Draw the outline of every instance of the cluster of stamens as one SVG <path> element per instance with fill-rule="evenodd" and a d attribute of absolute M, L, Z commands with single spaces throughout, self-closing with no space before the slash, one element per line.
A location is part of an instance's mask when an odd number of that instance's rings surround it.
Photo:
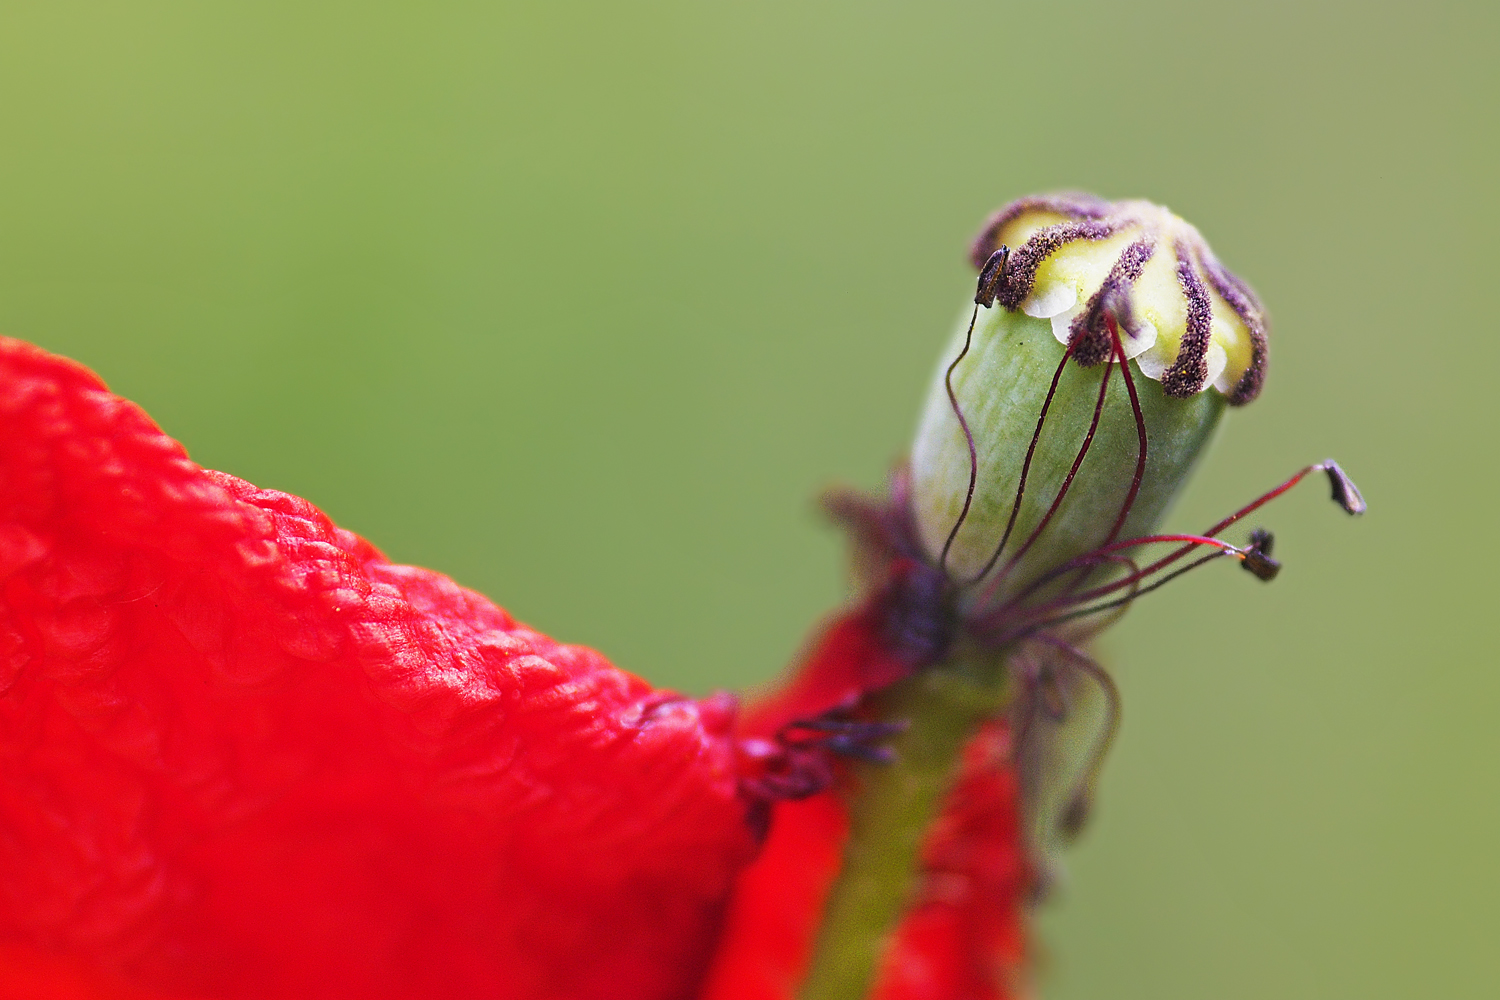
<path fill-rule="evenodd" d="M 938 569 L 948 578 L 948 554 L 970 511 L 980 470 L 973 435 L 953 387 L 953 373 L 969 352 L 979 308 L 1020 309 L 1036 297 L 1038 272 L 1053 257 L 1076 242 L 1095 243 L 1119 236 L 1129 237 L 1094 291 L 1068 322 L 1066 345 L 1041 408 L 1019 476 L 1007 523 L 990 555 L 977 574 L 950 582 L 961 589 L 983 585 L 991 596 L 1045 531 L 1062 505 L 1093 442 L 1116 365 L 1127 390 L 1138 441 L 1135 471 L 1109 532 L 1099 546 L 1056 567 L 998 605 L 982 600 L 968 602 L 976 611 L 965 624 L 971 635 L 999 647 L 1057 625 L 1122 607 L 1196 567 L 1219 557 L 1233 557 L 1260 579 L 1270 581 L 1280 568 L 1270 555 L 1272 535 L 1259 529 L 1242 548 L 1214 536 L 1319 470 L 1328 474 L 1334 498 L 1350 514 L 1361 514 L 1366 506 L 1356 487 L 1332 459 L 1308 467 L 1200 535 L 1156 535 L 1117 541 L 1140 491 L 1149 449 L 1147 429 L 1129 360 L 1142 356 L 1127 350 L 1126 341 L 1151 322 L 1140 316 L 1131 292 L 1163 239 L 1171 239 L 1177 279 L 1185 302 L 1185 322 L 1176 357 L 1158 379 L 1167 396 L 1189 396 L 1205 389 L 1214 310 L 1197 269 L 1202 267 L 1214 289 L 1242 323 L 1246 350 L 1227 396 L 1231 405 L 1246 403 L 1259 393 L 1265 374 L 1266 345 L 1263 313 L 1248 287 L 1220 264 L 1192 227 L 1154 205 L 1142 202 L 1109 203 L 1083 195 L 1021 199 L 995 214 L 975 242 L 971 256 L 979 269 L 973 312 L 961 351 L 945 371 L 948 400 L 968 445 L 971 471 L 965 500 L 939 554 Z M 1092 418 L 1067 475 L 1038 523 L 1001 566 L 1025 496 L 1028 477 L 1058 384 L 1069 360 L 1086 367 L 1105 365 Z M 1178 549 L 1142 567 L 1130 553 L 1145 546 L 1178 542 Z M 1103 568 L 1113 566 L 1125 574 L 1105 584 L 1079 589 Z M 995 240 L 1017 226 L 1025 239 L 1015 250 Z M 1180 567 L 1181 560 L 1205 548 L 1208 553 Z M 1052 288 L 1043 295 L 1053 299 L 1053 309 L 1062 301 Z"/>
<path fill-rule="evenodd" d="M 1017 651 L 1010 661 L 1022 694 L 1017 700 L 1017 746 L 1024 757 L 1034 728 L 1067 715 L 1067 678 L 1083 679 L 1103 695 L 1104 715 L 1096 743 L 1058 819 L 1063 834 L 1075 832 L 1087 812 L 1097 774 L 1119 723 L 1119 695 L 1111 678 L 1080 646 L 1135 600 L 1212 561 L 1230 557 L 1263 582 L 1279 573 L 1270 532 L 1256 528 L 1242 546 L 1218 536 L 1316 471 L 1327 475 L 1334 500 L 1349 514 L 1362 514 L 1366 504 L 1352 481 L 1332 459 L 1308 466 L 1200 534 L 1155 534 L 1119 540 L 1141 488 L 1150 447 L 1131 360 L 1170 397 L 1186 398 L 1213 386 L 1233 406 L 1253 400 L 1263 385 L 1267 355 L 1264 316 L 1252 292 L 1215 259 L 1194 229 L 1158 207 L 1136 202 L 1113 204 L 1084 196 L 1022 199 L 997 213 L 974 243 L 972 259 L 979 272 L 973 312 L 961 350 L 945 371 L 944 388 L 969 450 L 969 481 L 962 507 L 941 548 L 935 569 L 956 598 L 954 628 L 982 647 Z M 953 375 L 970 350 L 978 312 L 997 306 L 1052 320 L 1054 335 L 1065 347 L 1035 424 L 1004 528 L 979 571 L 956 577 L 949 566 L 949 553 L 971 510 L 980 471 L 974 438 L 953 385 Z M 1108 388 L 1117 368 L 1130 401 L 1138 444 L 1134 475 L 1122 494 L 1119 510 L 1102 542 L 1019 586 L 1003 590 L 1002 585 L 1045 532 L 1066 498 L 1100 426 Z M 1015 547 L 1010 546 L 1032 465 L 1061 378 L 1070 359 L 1082 367 L 1104 366 L 1092 417 L 1069 470 L 1041 519 Z M 1138 285 L 1152 263 L 1174 275 L 1182 302 L 1180 316 L 1161 306 L 1160 286 L 1150 315 L 1141 306 Z M 1039 287 L 1039 274 L 1071 246 L 1083 246 L 1070 273 L 1054 265 L 1048 287 Z M 1163 329 L 1176 319 L 1175 356 L 1165 360 Z M 1071 281 L 1092 269 L 1095 282 L 1086 298 Z M 1173 548 L 1148 562 L 1141 554 L 1161 545 Z M 1015 248 L 1002 241 L 1017 236 Z"/>
<path fill-rule="evenodd" d="M 1251 289 L 1220 264 L 1194 228 L 1158 206 L 1072 195 L 1022 199 L 993 216 L 971 249 L 979 273 L 972 314 L 956 357 L 940 373 L 947 404 L 968 450 L 967 488 L 958 507 L 962 465 L 952 467 L 953 522 L 920 519 L 910 470 L 900 470 L 884 503 L 841 492 L 829 497 L 829 510 L 851 530 L 871 581 L 883 646 L 914 670 L 946 660 L 959 643 L 1004 656 L 1017 686 L 1013 744 L 1025 787 L 1038 784 L 1027 758 L 1045 738 L 1037 733 L 1070 715 L 1070 688 L 1086 683 L 1103 696 L 1103 716 L 1092 748 L 1056 823 L 1064 834 L 1075 832 L 1087 813 L 1098 772 L 1119 722 L 1119 695 L 1109 675 L 1081 647 L 1137 599 L 1210 562 L 1230 558 L 1262 582 L 1279 573 L 1271 532 L 1256 527 L 1240 545 L 1219 536 L 1317 471 L 1326 475 L 1335 502 L 1351 515 L 1363 514 L 1366 502 L 1334 460 L 1312 463 L 1199 534 L 1151 534 L 1122 538 L 1146 482 L 1152 439 L 1136 374 L 1158 382 L 1169 409 L 1211 390 L 1233 407 L 1254 400 L 1264 383 L 1267 355 L 1265 318 Z M 970 355 L 980 310 L 997 308 L 1051 321 L 1052 335 L 1063 345 L 1013 485 L 1002 471 L 1010 510 L 992 504 L 974 527 L 995 537 L 955 559 L 955 543 L 975 507 L 981 465 L 974 433 L 954 385 L 954 374 Z M 1086 552 L 1039 543 L 1055 525 L 1100 430 L 1111 385 L 1118 374 L 1130 405 L 1133 435 L 1116 426 L 1115 448 L 1134 437 L 1135 459 L 1128 484 L 1121 454 L 1119 507 L 1107 496 L 1091 517 Z M 832 775 L 809 764 L 828 752 L 875 761 L 872 749 L 886 734 L 839 712 L 779 733 L 767 761 L 799 764 L 766 788 L 778 797 L 796 797 L 827 785 Z M 1039 447 L 1069 361 L 1085 369 L 1102 368 L 1089 422 L 1052 499 L 1021 517 L 1035 463 L 1048 450 Z M 1144 501 L 1138 524 L 1150 525 L 1155 508 Z M 1151 397 L 1159 417 L 1163 400 Z"/>

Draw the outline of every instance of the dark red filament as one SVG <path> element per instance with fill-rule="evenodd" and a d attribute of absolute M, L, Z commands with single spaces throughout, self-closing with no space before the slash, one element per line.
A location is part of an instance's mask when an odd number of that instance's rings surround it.
<path fill-rule="evenodd" d="M 1007 562 L 997 575 L 992 587 L 1012 570 L 1041 536 L 1064 500 L 1090 448 L 1100 422 L 1108 387 L 1115 363 L 1112 357 L 1106 364 L 1101 380 L 1099 391 L 1090 426 L 1068 473 L 1044 516 L 1019 549 Z M 987 572 L 992 562 L 985 567 Z M 1068 358 L 1065 352 L 1064 361 Z"/>
<path fill-rule="evenodd" d="M 1102 767 L 1118 731 L 1122 713 L 1121 708 L 1122 700 L 1117 686 L 1107 671 L 1080 649 L 1056 637 L 1043 634 L 1035 637 L 1058 650 L 1082 673 L 1098 686 L 1105 698 L 1105 722 L 1088 753 L 1087 762 L 1066 802 L 1060 824 L 1067 835 L 1076 834 L 1085 819 Z"/>
<path fill-rule="evenodd" d="M 1071 353 L 1071 344 L 1066 350 L 1055 371 L 1038 418 L 1023 464 L 1007 525 L 996 548 L 979 572 L 964 585 L 971 586 L 984 578 L 991 570 L 1003 551 L 1013 530 L 1019 511 L 1037 445 L 1059 382 Z"/>
<path fill-rule="evenodd" d="M 1143 481 L 1148 451 L 1148 440 L 1144 417 L 1114 316 L 1106 314 L 1105 320 L 1113 341 L 1115 355 L 1119 362 L 1131 404 L 1138 436 L 1138 458 L 1132 481 L 1121 510 L 1105 542 L 1109 544 L 1118 537 L 1134 505 Z"/>
<path fill-rule="evenodd" d="M 960 512 L 944 543 L 939 560 L 939 570 L 946 574 L 946 562 L 950 549 L 970 510 L 977 483 L 977 453 L 973 434 L 958 402 L 952 382 L 953 372 L 966 356 L 970 349 L 979 306 L 976 302 L 966 334 L 963 348 L 948 368 L 945 375 L 945 387 L 952 410 L 960 425 L 966 441 L 971 467 L 966 495 Z"/>
<path fill-rule="evenodd" d="M 1288 491 L 1313 471 L 1329 471 L 1332 461 L 1306 466 L 1284 482 L 1222 520 L 1200 535 L 1154 535 L 1108 544 L 1068 561 L 1029 586 L 1025 591 L 976 623 L 976 631 L 992 636 L 995 644 L 1005 644 L 1065 621 L 1099 613 L 1127 604 L 1201 565 L 1227 555 L 1244 560 L 1246 551 L 1216 537 L 1223 530 Z M 1048 580 L 1078 568 L 1092 566 L 1112 559 L 1115 553 L 1143 545 L 1183 541 L 1179 548 L 1142 569 L 1135 570 L 1119 579 L 1078 594 L 1070 594 L 1027 608 L 1021 608 L 1021 601 Z M 1218 550 L 1141 586 L 1147 580 L 1192 552 L 1208 546 Z M 1123 590 L 1131 590 L 1125 596 L 1084 607 L 1076 607 Z"/>

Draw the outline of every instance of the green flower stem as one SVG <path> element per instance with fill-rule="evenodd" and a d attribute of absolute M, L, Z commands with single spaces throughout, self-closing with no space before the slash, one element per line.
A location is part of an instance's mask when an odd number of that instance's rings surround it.
<path fill-rule="evenodd" d="M 947 664 L 922 671 L 876 697 L 879 718 L 909 720 L 910 726 L 892 742 L 896 760 L 886 765 L 858 765 L 856 791 L 850 802 L 851 829 L 841 871 L 828 898 L 809 973 L 799 994 L 801 1000 L 865 1000 L 888 938 L 910 903 L 917 881 L 920 848 L 957 775 L 962 748 L 979 724 L 1001 712 L 1007 704 L 1008 690 L 1002 656 L 962 656 Z"/>

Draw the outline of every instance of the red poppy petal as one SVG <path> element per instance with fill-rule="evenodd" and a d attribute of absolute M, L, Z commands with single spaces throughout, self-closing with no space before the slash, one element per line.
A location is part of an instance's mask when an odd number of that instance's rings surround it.
<path fill-rule="evenodd" d="M 1018 779 L 1011 763 L 1008 727 L 998 722 L 985 725 L 966 745 L 958 779 L 941 815 L 925 839 L 918 899 L 900 924 L 880 971 L 873 1000 L 1000 1000 L 1024 994 L 1025 927 L 1024 906 L 1033 877 L 1021 844 Z"/>
<path fill-rule="evenodd" d="M 823 794 L 809 799 L 778 804 L 765 848 L 759 858 L 741 877 L 724 928 L 724 936 L 702 994 L 702 1000 L 792 1000 L 807 970 L 822 909 L 838 870 L 849 824 L 843 806 L 833 795 Z"/>
<path fill-rule="evenodd" d="M 806 800 L 777 803 L 773 808 L 767 842 L 759 858 L 741 875 L 724 927 L 724 935 L 707 980 L 701 1000 L 792 1000 L 806 973 L 825 900 L 839 870 L 848 830 L 847 810 L 836 795 L 830 791 Z M 750 737 L 769 737 L 791 721 L 811 718 L 861 695 L 870 685 L 865 675 L 870 664 L 886 662 L 870 613 L 864 609 L 827 621 L 787 683 L 749 708 L 741 722 Z"/>
<path fill-rule="evenodd" d="M 75 969 L 79 982 L 131 982 L 202 996 L 680 997 L 690 995 L 708 959 L 729 885 L 756 850 L 738 789 L 731 710 L 654 691 L 589 650 L 559 644 L 520 625 L 485 599 L 430 571 L 394 565 L 304 501 L 196 467 L 137 407 L 113 396 L 85 369 L 15 341 L 0 340 L 0 865 L 0 969 Z"/>

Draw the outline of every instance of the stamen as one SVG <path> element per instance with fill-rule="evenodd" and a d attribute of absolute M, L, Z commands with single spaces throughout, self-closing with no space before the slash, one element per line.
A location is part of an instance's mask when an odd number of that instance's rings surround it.
<path fill-rule="evenodd" d="M 1004 643 L 1041 634 L 1042 630 L 1067 621 L 1110 610 L 1130 603 L 1158 589 L 1174 579 L 1209 562 L 1229 554 L 1221 549 L 1196 560 L 1125 596 L 1113 600 L 1063 613 L 1022 628 L 1004 639 Z M 1079 603 L 1074 599 L 1065 603 Z"/>
<path fill-rule="evenodd" d="M 945 373 L 945 386 L 950 405 L 965 436 L 971 466 L 966 495 L 961 511 L 946 539 L 940 555 L 939 570 L 946 576 L 946 561 L 955 538 L 968 517 L 977 483 L 977 454 L 975 441 L 968 423 L 957 400 L 952 383 L 953 372 L 970 350 L 979 307 L 989 308 L 993 305 L 1000 283 L 1003 279 L 1010 249 L 1002 244 L 990 257 L 981 270 L 976 289 L 975 304 L 962 349 Z"/>
<path fill-rule="evenodd" d="M 965 437 L 971 466 L 966 494 L 961 510 L 944 543 L 939 560 L 939 571 L 946 574 L 946 561 L 956 536 L 966 520 L 970 510 L 977 483 L 977 449 L 971 429 L 958 401 L 952 383 L 953 372 L 970 350 L 973 332 L 980 306 L 979 299 L 985 288 L 985 277 L 982 273 L 979 283 L 979 290 L 962 350 L 949 366 L 945 375 L 945 386 L 950 405 Z"/>
<path fill-rule="evenodd" d="M 1160 534 L 1134 538 L 1105 545 L 1072 559 L 1044 575 L 1020 593 L 1014 600 L 1019 601 L 1049 581 L 1078 568 L 1086 568 L 1096 565 L 1112 554 L 1151 544 L 1184 543 L 1191 547 L 1215 547 L 1231 554 L 1241 551 L 1238 547 L 1219 538 L 1192 534 Z"/>
<path fill-rule="evenodd" d="M 1328 459 L 1322 465 L 1330 480 L 1332 487 L 1332 499 L 1351 515 L 1360 515 L 1366 511 L 1367 505 L 1358 488 L 1334 460 Z"/>
<path fill-rule="evenodd" d="M 1117 324 L 1113 316 L 1107 316 L 1106 320 L 1116 356 L 1119 360 L 1124 381 L 1130 401 L 1138 437 L 1138 457 L 1131 484 L 1121 510 L 1110 532 L 1105 540 L 1105 544 L 1112 543 L 1118 536 L 1130 514 L 1142 485 L 1148 454 L 1148 437 L 1143 413 L 1122 344 Z"/>
<path fill-rule="evenodd" d="M 835 717 L 829 713 L 814 718 L 793 721 L 782 728 L 778 734 L 778 740 L 789 749 L 800 749 L 822 747 L 836 754 L 878 764 L 891 763 L 895 757 L 891 748 L 881 745 L 884 741 L 905 731 L 908 727 L 907 721 L 877 722 Z M 814 735 L 800 737 L 795 734 L 801 729 Z"/>
<path fill-rule="evenodd" d="M 1224 545 L 1215 537 L 1226 528 L 1288 491 L 1313 471 L 1324 470 L 1325 464 L 1321 463 L 1304 467 L 1283 483 L 1221 521 L 1187 544 L 1151 564 L 1142 571 L 1142 576 L 1149 576 L 1179 560 L 1206 542 Z M 1128 581 L 1120 580 L 1069 598 L 1073 603 L 1096 599 L 1120 589 Z M 1129 546 L 1131 541 L 1119 543 L 1120 546 Z"/>
<path fill-rule="evenodd" d="M 1071 347 L 1067 347 L 1056 368 L 1042 407 L 1021 469 L 1016 492 L 1006 526 L 997 546 L 978 574 L 965 582 L 964 586 L 972 586 L 984 578 L 994 566 L 1008 541 L 1017 519 L 1034 455 L 1043 427 L 1060 380 L 1071 354 Z"/>
<path fill-rule="evenodd" d="M 974 302 L 987 308 L 992 307 L 998 294 L 1010 252 L 1008 247 L 1002 244 L 990 256 L 981 269 Z"/>
<path fill-rule="evenodd" d="M 1105 723 L 1088 755 L 1087 762 L 1064 806 L 1059 822 L 1059 828 L 1066 837 L 1076 836 L 1087 818 L 1102 767 L 1119 729 L 1122 699 L 1113 678 L 1093 659 L 1073 645 L 1055 637 L 1047 635 L 1037 635 L 1037 639 L 1061 651 L 1081 672 L 1098 686 L 1105 698 Z"/>
<path fill-rule="evenodd" d="M 1243 550 L 1242 567 L 1267 583 L 1274 579 L 1280 570 L 1281 564 L 1269 556 L 1275 537 L 1265 529 L 1258 528 L 1251 532 L 1248 546 Z"/>
<path fill-rule="evenodd" d="M 1014 609 L 1022 606 L 1027 597 L 1051 581 L 1069 572 L 1084 576 L 1093 568 L 1105 563 L 1112 563 L 1125 567 L 1126 575 L 1121 582 L 1129 585 L 1133 596 L 1145 574 L 1136 561 L 1117 552 L 1096 551 L 1079 557 L 1033 581 L 1020 593 L 999 607 L 979 616 L 970 623 L 970 631 L 984 643 L 998 646 L 1007 642 L 1020 613 L 1023 620 L 1029 610 L 1033 618 L 1038 610 L 1044 613 L 1067 605 L 1067 601 L 1051 601 L 1032 609 L 1024 609 L 1018 613 Z M 1194 538 L 1198 536 L 1163 536 L 1153 541 L 1171 541 Z M 1234 547 L 1215 539 L 1206 540 L 1229 549 Z M 1114 547 L 1120 549 L 1134 545 L 1133 541 Z"/>
<path fill-rule="evenodd" d="M 1115 317 L 1105 312 L 1104 317 L 1114 356 L 1118 359 L 1130 401 L 1138 438 L 1138 454 L 1131 484 L 1119 513 L 1103 544 L 1108 545 L 1117 538 L 1127 519 L 1138 496 L 1143 480 L 1148 451 L 1148 437 L 1143 413 L 1124 351 Z M 1087 569 L 1081 569 L 1064 589 L 1070 593 L 1088 577 Z M 1046 579 L 1054 578 L 1056 574 L 1048 574 Z M 1028 594 L 1035 587 L 1027 589 Z"/>
<path fill-rule="evenodd" d="M 1119 552 L 1146 545 L 1172 543 L 1185 543 L 1181 553 L 1196 548 L 1209 547 L 1221 550 L 1214 555 L 1230 555 L 1243 560 L 1247 551 L 1219 538 L 1187 534 L 1163 534 L 1130 539 L 1101 547 L 1074 558 L 1038 578 L 1003 605 L 979 619 L 974 626 L 976 631 L 983 633 L 1014 622 L 1018 616 L 1034 618 L 1071 605 L 1085 602 L 1130 587 L 1133 596 L 1146 578 L 1166 565 L 1174 556 L 1169 556 L 1142 570 L 1134 560 L 1119 556 Z M 1131 570 L 1126 576 L 1082 594 L 1065 593 L 1061 596 L 1029 608 L 1024 607 L 1025 599 L 1052 581 L 1071 572 L 1082 573 L 1105 562 L 1124 562 Z"/>
<path fill-rule="evenodd" d="M 1172 398 L 1185 398 L 1195 395 L 1203 388 L 1208 376 L 1207 356 L 1211 340 L 1211 308 L 1208 292 L 1194 266 L 1189 246 L 1179 239 L 1175 245 L 1178 262 L 1177 275 L 1188 304 L 1186 327 L 1176 359 L 1162 375 L 1161 382 L 1164 393 Z"/>
<path fill-rule="evenodd" d="M 1041 536 L 1064 500 L 1082 463 L 1087 455 L 1100 422 L 1108 386 L 1114 366 L 1114 360 L 1107 363 L 1101 380 L 1099 392 L 1090 426 L 1072 465 L 1047 512 L 1018 551 L 1012 556 L 997 575 L 996 582 L 1005 577 Z"/>
<path fill-rule="evenodd" d="M 1365 502 L 1352 481 L 1333 460 L 1329 459 L 1324 462 L 1310 465 L 1300 470 L 1286 481 L 1220 522 L 1203 534 L 1216 536 L 1225 528 L 1270 502 L 1295 486 L 1310 473 L 1317 471 L 1325 471 L 1334 485 L 1333 498 L 1348 513 L 1352 515 L 1363 513 L 1366 508 Z"/>
<path fill-rule="evenodd" d="M 847 488 L 831 488 L 820 497 L 820 505 L 832 521 L 853 536 L 856 550 L 869 550 L 889 554 L 899 549 L 904 541 L 900 522 L 892 516 L 890 505 L 875 501 L 866 495 Z"/>
<path fill-rule="evenodd" d="M 1035 682 L 1034 689 L 1037 696 L 1037 702 L 1050 720 L 1055 723 L 1063 722 L 1069 713 L 1070 705 L 1064 688 L 1059 684 L 1055 671 L 1044 669 L 1039 672 Z"/>
<path fill-rule="evenodd" d="M 1001 645 L 1061 622 L 1119 607 L 1157 589 L 1171 580 L 1214 559 L 1230 554 L 1249 564 L 1246 569 L 1267 581 L 1279 572 L 1279 564 L 1269 558 L 1270 534 L 1263 531 L 1252 533 L 1250 547 L 1240 549 L 1215 537 L 1226 528 L 1289 490 L 1314 471 L 1325 471 L 1334 485 L 1333 499 L 1350 514 L 1362 513 L 1367 507 L 1352 481 L 1334 461 L 1328 461 L 1304 467 L 1287 480 L 1221 521 L 1199 536 L 1153 536 L 1116 543 L 1078 557 L 1051 572 L 1053 576 L 1067 571 L 1079 562 L 1141 544 L 1179 540 L 1185 545 L 1139 571 L 1081 594 L 1068 595 L 1027 610 L 1033 615 L 1087 602 L 1130 587 L 1133 592 L 1124 597 L 1064 613 L 1012 631 L 994 640 Z M 1195 549 L 1207 545 L 1219 549 L 1136 590 L 1140 582 L 1183 558 Z M 1039 582 L 985 619 L 999 622 L 1010 616 L 1020 600 L 1043 581 Z"/>
<path fill-rule="evenodd" d="M 836 777 L 831 754 L 878 764 L 889 764 L 894 758 L 893 751 L 883 743 L 908 728 L 906 721 L 884 722 L 867 721 L 848 716 L 849 708 L 839 706 L 812 718 L 793 720 L 778 730 L 773 739 L 746 739 L 739 746 L 749 765 L 739 784 L 751 803 L 751 826 L 763 838 L 769 819 L 768 805 L 776 801 L 804 799 L 832 787 Z"/>
<path fill-rule="evenodd" d="M 1036 715 L 1028 699 L 1018 697 L 1014 704 L 1018 718 L 1013 724 L 1014 732 L 1012 745 L 1016 748 L 1017 763 L 1024 767 L 1024 762 L 1019 756 L 1028 745 Z M 1033 692 L 1039 672 L 1028 647 L 1023 646 L 1007 662 L 1012 677 L 1018 677 L 1028 696 Z"/>

